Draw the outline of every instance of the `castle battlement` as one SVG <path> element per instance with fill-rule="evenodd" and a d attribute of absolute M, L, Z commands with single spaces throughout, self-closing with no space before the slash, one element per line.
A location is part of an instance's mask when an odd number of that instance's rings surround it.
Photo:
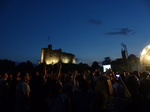
<path fill-rule="evenodd" d="M 68 55 L 73 55 L 75 54 L 65 52 L 61 52 Z"/>

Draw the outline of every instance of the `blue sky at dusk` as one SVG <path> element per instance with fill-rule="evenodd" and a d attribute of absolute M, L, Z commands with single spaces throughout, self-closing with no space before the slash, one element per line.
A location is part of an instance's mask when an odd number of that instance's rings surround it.
<path fill-rule="evenodd" d="M 29 60 L 33 63 L 38 63 L 40 60 L 41 52 L 41 48 L 47 48 L 49 43 L 53 45 L 52 49 L 57 49 L 61 48 L 63 52 L 73 53 L 78 59 L 77 63 L 81 62 L 91 64 L 94 60 L 99 62 L 103 61 L 105 57 L 110 57 L 113 61 L 117 58 L 121 58 L 121 43 L 123 43 L 127 46 L 128 54 L 135 54 L 138 58 L 142 50 L 146 45 L 150 44 L 150 0 L 1 0 L 0 3 L 0 59 L 6 59 L 18 62 L 25 62 Z M 48 39 L 49 35 L 50 37 L 49 42 Z"/>

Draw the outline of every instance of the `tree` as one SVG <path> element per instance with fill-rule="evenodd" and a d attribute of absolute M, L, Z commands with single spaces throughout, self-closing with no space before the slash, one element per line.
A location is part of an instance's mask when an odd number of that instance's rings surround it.
<path fill-rule="evenodd" d="M 27 72 L 31 73 L 33 71 L 34 67 L 32 63 L 32 61 L 31 63 L 28 59 L 27 62 L 21 62 L 17 67 L 19 71 L 23 72 Z"/>
<path fill-rule="evenodd" d="M 13 72 L 13 71 L 15 67 L 16 62 L 15 64 L 15 62 L 10 60 L 4 59 L 5 60 L 0 60 L 0 70 L 1 74 L 3 72 Z"/>
<path fill-rule="evenodd" d="M 90 68 L 88 64 L 80 62 L 78 65 L 78 69 L 77 70 L 82 73 L 84 73 L 84 71 L 89 69 Z"/>
<path fill-rule="evenodd" d="M 131 59 L 136 60 L 137 58 L 134 54 L 130 54 L 128 57 L 129 60 L 133 60 Z"/>
<path fill-rule="evenodd" d="M 110 57 L 105 57 L 103 62 L 101 63 L 104 65 L 112 63 L 111 62 L 111 61 Z"/>
<path fill-rule="evenodd" d="M 100 69 L 100 66 L 98 62 L 96 61 L 94 61 L 91 67 L 92 67 L 92 69 L 93 73 L 96 69 Z"/>
<path fill-rule="evenodd" d="M 140 64 L 139 60 L 140 59 L 135 56 L 137 55 L 131 54 L 128 56 L 128 62 L 131 70 L 138 70 L 138 65 Z"/>

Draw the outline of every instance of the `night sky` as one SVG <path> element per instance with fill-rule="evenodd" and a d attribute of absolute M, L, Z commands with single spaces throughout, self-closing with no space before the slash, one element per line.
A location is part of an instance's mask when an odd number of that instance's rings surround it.
<path fill-rule="evenodd" d="M 29 60 L 33 63 L 37 64 L 40 60 L 41 54 L 41 48 L 47 48 L 49 43 L 53 45 L 53 49 L 57 49 L 61 48 L 63 52 L 66 52 L 74 54 L 78 60 L 77 63 L 81 63 L 79 62 L 90 64 L 95 61 L 99 62 L 103 61 L 105 57 L 110 57 L 112 61 L 117 58 L 121 58 L 121 50 L 122 48 L 121 43 L 123 43 L 127 46 L 128 54 L 135 54 L 138 58 L 142 50 L 146 45 L 150 44 L 150 0 L 1 0 L 0 5 L 0 59 L 6 59 L 11 60 L 17 62 L 25 62 Z M 51 38 L 48 40 L 49 36 Z"/>

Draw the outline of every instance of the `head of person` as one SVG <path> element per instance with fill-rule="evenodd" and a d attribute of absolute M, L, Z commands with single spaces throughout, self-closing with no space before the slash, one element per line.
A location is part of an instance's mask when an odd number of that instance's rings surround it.
<path fill-rule="evenodd" d="M 138 78 L 140 78 L 140 72 L 136 71 L 134 71 L 130 74 L 133 75 L 134 75 Z"/>
<path fill-rule="evenodd" d="M 13 77 L 12 74 L 9 74 L 9 78 L 12 78 Z"/>
<path fill-rule="evenodd" d="M 9 77 L 7 72 L 4 72 L 2 76 L 5 80 L 6 79 Z"/>
<path fill-rule="evenodd" d="M 103 96 L 108 97 L 112 95 L 113 91 L 112 85 L 110 80 L 108 76 L 103 75 L 101 76 L 97 79 L 96 88 L 97 92 Z"/>
<path fill-rule="evenodd" d="M 113 89 L 111 81 L 108 76 L 103 75 L 101 76 L 97 79 L 96 86 L 97 93 L 97 97 L 100 98 L 100 103 L 101 101 L 102 108 L 107 108 L 107 100 L 112 98 L 113 93 Z"/>
<path fill-rule="evenodd" d="M 30 79 L 30 77 L 28 72 L 23 72 L 19 75 L 21 76 L 21 80 L 25 81 L 29 81 Z"/>
<path fill-rule="evenodd" d="M 88 91 L 90 86 L 88 80 L 84 79 L 83 79 L 79 81 L 79 86 L 82 92 L 83 91 Z"/>
<path fill-rule="evenodd" d="M 16 71 L 15 74 L 16 77 L 20 77 L 20 73 L 21 75 L 20 71 Z"/>
<path fill-rule="evenodd" d="M 149 74 L 148 72 L 143 72 L 142 71 L 141 76 L 146 78 Z"/>
<path fill-rule="evenodd" d="M 136 75 L 132 75 L 128 77 L 127 78 L 125 82 L 128 89 L 129 89 L 129 88 L 134 90 L 135 89 L 139 89 L 140 85 L 140 82 Z"/>
<path fill-rule="evenodd" d="M 86 77 L 90 76 L 90 71 L 89 70 L 85 70 L 84 73 L 84 78 L 88 78 Z"/>
<path fill-rule="evenodd" d="M 67 81 L 69 82 L 73 81 L 73 77 L 72 74 L 68 74 L 68 76 L 66 78 Z M 61 77 L 64 78 L 66 77 Z"/>
<path fill-rule="evenodd" d="M 95 71 L 94 75 L 95 77 L 99 77 L 101 75 L 99 71 Z"/>
<path fill-rule="evenodd" d="M 63 87 L 63 86 L 60 80 L 56 80 L 52 79 L 54 80 L 51 80 L 49 87 L 50 85 L 49 94 L 49 98 L 53 98 L 52 99 L 56 98 L 58 94 L 62 93 Z"/>
<path fill-rule="evenodd" d="M 106 98 L 110 98 L 108 97 L 112 96 L 113 92 L 112 84 L 108 76 L 104 75 L 101 76 L 97 79 L 96 86 L 97 93 L 101 95 Z"/>

